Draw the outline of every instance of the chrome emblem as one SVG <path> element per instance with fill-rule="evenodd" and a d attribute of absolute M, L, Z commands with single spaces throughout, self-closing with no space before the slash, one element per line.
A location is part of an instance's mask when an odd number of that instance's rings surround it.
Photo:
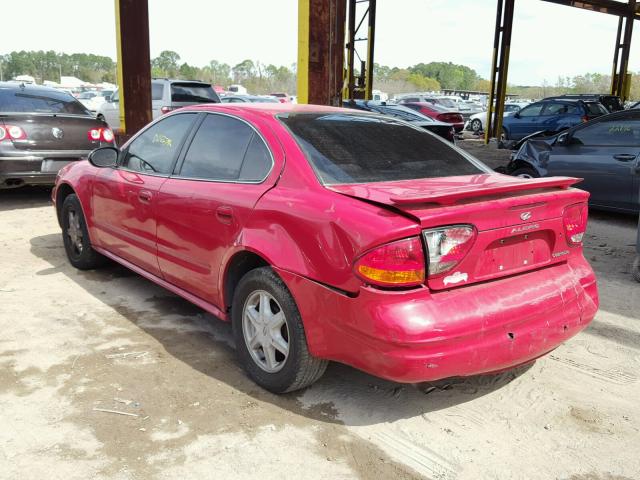
<path fill-rule="evenodd" d="M 63 130 L 59 128 L 55 127 L 53 128 L 52 128 L 51 132 L 54 137 L 58 139 L 62 139 L 64 135 Z"/>
<path fill-rule="evenodd" d="M 520 216 L 521 220 L 526 221 L 530 219 L 531 219 L 532 215 L 531 212 L 524 212 L 520 214 Z"/>

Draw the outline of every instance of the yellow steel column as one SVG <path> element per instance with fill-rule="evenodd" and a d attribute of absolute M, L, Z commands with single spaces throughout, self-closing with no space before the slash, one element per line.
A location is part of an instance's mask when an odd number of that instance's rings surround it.
<path fill-rule="evenodd" d="M 297 74 L 297 101 L 304 104 L 308 103 L 309 73 L 309 30 L 310 0 L 298 0 L 298 51 Z"/>
<path fill-rule="evenodd" d="M 117 82 L 119 89 L 119 108 L 120 130 L 122 132 L 126 132 L 125 107 L 125 97 L 123 94 L 123 67 L 122 69 L 123 62 L 122 47 L 120 21 L 120 4 L 119 0 L 114 0 L 115 2 L 116 41 L 117 51 Z"/>

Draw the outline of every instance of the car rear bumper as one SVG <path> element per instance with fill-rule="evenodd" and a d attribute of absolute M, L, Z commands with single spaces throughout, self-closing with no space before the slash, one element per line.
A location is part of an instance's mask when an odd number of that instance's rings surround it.
<path fill-rule="evenodd" d="M 296 299 L 304 322 L 310 349 L 314 355 L 348 364 L 377 376 L 399 382 L 412 383 L 456 376 L 467 376 L 504 370 L 529 362 L 547 353 L 585 328 L 594 317 L 598 307 L 598 293 L 594 274 L 585 259 L 572 258 L 566 263 L 490 282 L 434 293 L 426 289 L 403 292 L 389 292 L 363 287 L 355 298 L 288 272 L 279 272 Z"/>
<path fill-rule="evenodd" d="M 26 185 L 53 185 L 58 171 L 67 164 L 87 157 L 91 150 L 38 151 L 13 151 L 0 151 L 0 188 L 11 188 Z"/>

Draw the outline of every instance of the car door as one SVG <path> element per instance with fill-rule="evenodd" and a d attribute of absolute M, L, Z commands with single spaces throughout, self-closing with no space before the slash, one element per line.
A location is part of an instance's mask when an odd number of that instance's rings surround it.
<path fill-rule="evenodd" d="M 549 175 L 573 176 L 585 179 L 578 187 L 591 192 L 590 203 L 594 205 L 626 210 L 634 210 L 634 199 L 637 194 L 637 188 L 634 189 L 634 175 L 640 151 L 640 112 L 631 115 L 627 113 L 611 116 L 575 129 L 570 132 L 566 144 L 553 146 L 547 167 Z"/>
<path fill-rule="evenodd" d="M 509 130 L 510 136 L 511 138 L 516 140 L 542 129 L 539 126 L 542 111 L 546 104 L 545 102 L 540 102 L 528 106 L 524 108 L 516 115 L 506 117 L 503 122 Z"/>
<path fill-rule="evenodd" d="M 158 202 L 158 221 L 157 230 L 159 265 L 165 280 L 215 305 L 221 306 L 219 279 L 222 260 L 236 242 L 245 222 L 259 198 L 276 182 L 277 174 L 266 180 L 274 164 L 274 150 L 278 157 L 283 158 L 279 146 L 273 143 L 268 148 L 263 137 L 256 128 L 244 121 L 228 115 L 205 113 L 174 173 L 161 187 Z"/>
<path fill-rule="evenodd" d="M 161 186 L 171 172 L 181 147 L 197 115 L 195 112 L 173 115 L 153 124 L 136 136 L 121 153 L 118 168 L 113 169 L 105 168 L 98 171 L 94 180 L 92 190 L 92 218 L 97 237 L 98 244 L 110 252 L 155 275 L 160 275 L 157 259 L 156 236 L 156 224 L 157 194 Z"/>

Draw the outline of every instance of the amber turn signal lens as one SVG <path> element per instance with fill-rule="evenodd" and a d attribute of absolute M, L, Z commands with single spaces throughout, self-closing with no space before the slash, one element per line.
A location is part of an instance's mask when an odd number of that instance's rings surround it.
<path fill-rule="evenodd" d="M 386 287 L 405 287 L 416 286 L 424 283 L 425 275 L 425 262 L 422 244 L 419 237 L 412 237 L 380 246 L 366 253 L 355 262 L 355 271 L 362 280 L 369 284 Z"/>

